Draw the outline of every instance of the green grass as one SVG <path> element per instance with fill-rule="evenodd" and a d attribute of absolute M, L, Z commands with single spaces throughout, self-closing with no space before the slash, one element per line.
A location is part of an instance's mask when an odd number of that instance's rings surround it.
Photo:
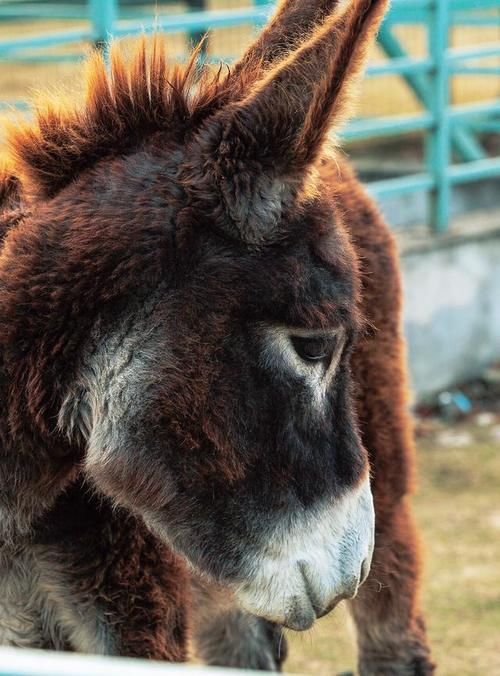
<path fill-rule="evenodd" d="M 418 460 L 420 474 L 419 489 L 414 501 L 417 518 L 421 528 L 427 554 L 424 587 L 424 607 L 435 658 L 440 676 L 471 676 L 500 674 L 500 445 L 497 427 L 479 427 L 472 423 L 459 426 L 459 431 L 470 434 L 470 443 L 459 448 L 447 447 L 439 444 L 439 429 L 419 441 Z M 345 609 L 338 609 L 306 635 L 289 633 L 290 653 L 287 669 L 291 672 L 331 675 L 354 669 L 355 661 L 352 633 Z"/>

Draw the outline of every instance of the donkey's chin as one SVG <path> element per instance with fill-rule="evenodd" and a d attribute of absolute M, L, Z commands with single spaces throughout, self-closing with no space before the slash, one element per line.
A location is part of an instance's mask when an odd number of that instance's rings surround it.
<path fill-rule="evenodd" d="M 316 620 L 330 612 L 341 600 L 352 598 L 356 595 L 361 582 L 358 576 L 352 575 L 340 580 L 332 586 L 327 596 L 321 596 L 318 589 L 314 587 L 310 579 L 305 572 L 306 567 L 299 564 L 295 570 L 284 570 L 283 578 L 274 583 L 268 583 L 267 588 L 259 589 L 252 584 L 236 592 L 236 597 L 240 605 L 244 610 L 295 631 L 303 631 L 311 628 Z"/>
<path fill-rule="evenodd" d="M 353 598 L 369 574 L 374 544 L 374 508 L 368 478 L 362 484 L 339 500 L 317 511 L 312 515 L 306 515 L 287 532 L 277 533 L 267 548 L 250 563 L 252 575 L 234 591 L 240 606 L 251 613 L 298 631 L 308 630 L 317 619 L 331 611 L 341 600 Z"/>

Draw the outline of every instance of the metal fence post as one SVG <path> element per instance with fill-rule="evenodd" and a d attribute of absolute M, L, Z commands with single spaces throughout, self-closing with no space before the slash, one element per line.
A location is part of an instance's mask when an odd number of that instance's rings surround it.
<path fill-rule="evenodd" d="M 92 25 L 94 44 L 100 49 L 105 49 L 111 35 L 112 35 L 114 26 L 118 16 L 118 0 L 88 0 L 88 4 L 89 14 Z"/>
<path fill-rule="evenodd" d="M 450 194 L 451 190 L 448 174 L 448 168 L 451 158 L 449 105 L 450 101 L 449 84 L 449 72 L 447 54 L 450 20 L 450 13 L 449 0 L 434 0 L 431 12 L 429 28 L 429 51 L 434 64 L 430 101 L 434 122 L 427 148 L 428 169 L 433 176 L 435 184 L 431 196 L 431 222 L 434 229 L 439 232 L 445 231 L 448 226 L 450 210 Z"/>
<path fill-rule="evenodd" d="M 451 138 L 451 142 L 454 149 L 464 160 L 469 161 L 477 160 L 485 158 L 486 154 L 481 145 L 471 132 L 463 127 L 457 125 L 456 128 L 450 130 Z M 379 31 L 378 40 L 379 44 L 387 56 L 392 59 L 399 58 L 408 58 L 408 54 L 391 30 L 391 26 L 384 23 Z M 417 97 L 428 110 L 430 107 L 429 94 L 429 79 L 427 74 L 423 73 L 408 73 L 402 75 Z"/>

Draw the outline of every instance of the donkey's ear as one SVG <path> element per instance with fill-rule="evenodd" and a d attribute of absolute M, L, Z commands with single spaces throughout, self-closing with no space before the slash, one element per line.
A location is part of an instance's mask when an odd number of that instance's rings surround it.
<path fill-rule="evenodd" d="M 195 200 L 203 200 L 205 210 L 226 233 L 252 244 L 262 244 L 280 235 L 279 228 L 283 211 L 296 197 L 331 128 L 345 118 L 349 89 L 364 64 L 367 49 L 387 7 L 388 0 L 353 0 L 342 14 L 332 14 L 303 44 L 267 72 L 245 99 L 228 105 L 209 121 L 199 134 L 193 148 L 197 175 L 191 174 L 190 191 Z"/>
<path fill-rule="evenodd" d="M 264 75 L 264 71 L 274 65 L 295 49 L 310 36 L 315 29 L 327 19 L 338 7 L 340 0 L 281 0 L 272 18 L 256 39 L 247 49 L 239 60 L 234 64 L 225 81 L 226 91 L 226 99 L 233 101 L 241 99 L 248 92 L 248 88 Z"/>
<path fill-rule="evenodd" d="M 253 148 L 246 144 L 247 157 L 254 156 L 264 163 L 268 162 L 286 172 L 302 171 L 316 156 L 328 131 L 334 126 L 338 126 L 345 116 L 352 84 L 363 68 L 368 48 L 388 5 L 388 0 L 352 0 L 343 13 L 333 12 L 302 45 L 269 70 L 244 100 L 237 104 L 229 115 L 236 131 L 250 132 L 257 142 Z"/>

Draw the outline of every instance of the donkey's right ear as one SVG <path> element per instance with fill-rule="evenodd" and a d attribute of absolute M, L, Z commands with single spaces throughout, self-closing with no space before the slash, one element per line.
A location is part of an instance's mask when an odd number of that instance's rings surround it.
<path fill-rule="evenodd" d="M 386 9 L 389 0 L 353 0 L 342 14 L 332 14 L 301 46 L 268 71 L 242 101 L 229 104 L 206 122 L 193 141 L 188 153 L 189 162 L 184 171 L 186 190 L 201 216 L 208 216 L 217 227 L 229 235 L 251 245 L 263 245 L 280 237 L 283 224 L 282 214 L 295 202 L 332 128 L 338 126 L 345 116 L 351 85 L 363 68 L 368 48 Z"/>

